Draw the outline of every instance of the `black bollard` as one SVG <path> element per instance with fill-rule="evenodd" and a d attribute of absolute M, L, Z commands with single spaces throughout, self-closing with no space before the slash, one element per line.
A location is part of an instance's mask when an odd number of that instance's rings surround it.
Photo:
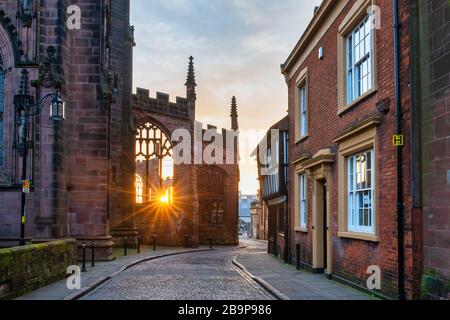
<path fill-rule="evenodd" d="M 95 267 L 95 241 L 92 241 L 91 244 L 91 267 Z"/>
<path fill-rule="evenodd" d="M 153 251 L 156 251 L 156 242 L 157 236 L 155 235 L 153 235 Z"/>
<path fill-rule="evenodd" d="M 274 241 L 273 237 L 270 237 L 268 243 L 268 254 L 274 254 L 274 250 L 273 252 L 274 246 Z"/>
<path fill-rule="evenodd" d="M 82 244 L 82 272 L 86 272 L 86 244 L 84 241 Z"/>
<path fill-rule="evenodd" d="M 125 235 L 124 240 L 124 256 L 127 256 L 127 248 L 128 250 L 127 245 L 127 238 Z"/>
<path fill-rule="evenodd" d="M 300 270 L 301 268 L 300 252 L 300 244 L 297 244 L 296 247 L 296 258 L 297 266 L 297 270 Z"/>
<path fill-rule="evenodd" d="M 185 247 L 188 247 L 189 242 L 189 238 L 188 240 L 189 237 L 188 234 L 185 234 Z"/>
<path fill-rule="evenodd" d="M 137 253 L 140 254 L 141 252 L 141 250 L 140 245 L 141 247 L 140 239 L 140 235 L 138 235 L 137 238 Z"/>
<path fill-rule="evenodd" d="M 210 249 L 213 249 L 213 238 L 211 235 L 209 238 Z"/>

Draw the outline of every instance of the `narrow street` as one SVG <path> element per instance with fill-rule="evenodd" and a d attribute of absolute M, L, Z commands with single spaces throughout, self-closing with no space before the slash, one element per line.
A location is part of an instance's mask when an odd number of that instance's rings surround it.
<path fill-rule="evenodd" d="M 263 252 L 266 247 L 265 243 L 253 241 L 244 241 L 248 248 L 220 248 L 216 250 L 175 256 L 147 262 L 138 265 L 120 274 L 86 296 L 82 300 L 267 300 L 274 299 L 271 295 L 240 270 L 232 264 L 232 259 L 240 254 Z"/>
<path fill-rule="evenodd" d="M 219 247 L 212 251 L 207 251 L 177 255 L 141 263 L 119 274 L 98 288 L 81 298 L 81 300 L 240 300 L 271 300 L 275 299 L 308 300 L 366 300 L 371 298 L 358 291 L 328 280 L 322 275 L 316 275 L 305 272 L 299 272 L 292 266 L 285 264 L 280 260 L 266 254 L 267 243 L 248 239 L 242 239 L 240 248 L 228 247 Z"/>

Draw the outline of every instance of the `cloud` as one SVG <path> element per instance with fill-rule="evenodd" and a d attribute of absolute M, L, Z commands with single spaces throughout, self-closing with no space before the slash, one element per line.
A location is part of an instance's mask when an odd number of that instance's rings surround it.
<path fill-rule="evenodd" d="M 194 55 L 198 87 L 197 117 L 201 121 L 223 127 L 230 127 L 229 113 L 231 96 L 237 95 L 240 118 L 240 126 L 244 129 L 266 129 L 285 115 L 287 108 L 287 90 L 284 78 L 280 73 L 280 65 L 287 57 L 312 17 L 314 6 L 320 4 L 321 0 L 286 0 L 280 1 L 266 0 L 132 0 L 132 22 L 136 27 L 136 38 L 134 80 L 136 86 L 151 88 L 151 92 L 160 91 L 170 93 L 172 101 L 176 95 L 184 96 L 188 56 Z M 242 186 L 245 192 L 250 192 L 256 182 L 256 169 L 250 171 L 246 166 Z"/>

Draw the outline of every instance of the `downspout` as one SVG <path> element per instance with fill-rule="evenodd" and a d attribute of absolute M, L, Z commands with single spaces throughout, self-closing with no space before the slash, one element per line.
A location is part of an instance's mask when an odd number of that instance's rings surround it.
<path fill-rule="evenodd" d="M 402 167 L 403 161 L 402 157 L 403 147 L 399 145 L 396 149 L 397 167 L 396 169 L 397 173 L 397 215 L 398 223 L 397 221 L 398 243 L 398 296 L 399 300 L 405 300 L 405 261 L 404 238 L 404 209 L 403 178 Z M 396 135 L 402 135 L 402 116 L 400 82 L 400 40 L 399 31 L 401 27 L 399 20 L 398 0 L 394 0 L 394 37 L 395 59 L 395 98 L 396 110 L 395 114 L 396 118 Z"/>
<path fill-rule="evenodd" d="M 283 191 L 286 196 L 286 201 L 284 207 L 284 215 L 286 220 L 285 223 L 285 251 L 284 253 L 285 257 L 285 261 L 288 265 L 291 261 L 291 259 L 290 252 L 291 254 L 290 245 L 291 229 L 289 205 L 288 179 L 285 168 L 289 161 L 286 162 L 288 149 L 286 147 L 287 140 L 286 132 L 282 132 L 281 139 L 279 146 L 283 148 L 283 152 L 278 153 L 283 155 L 283 166 L 279 166 L 279 170 L 283 172 L 283 177 L 282 181 Z"/>

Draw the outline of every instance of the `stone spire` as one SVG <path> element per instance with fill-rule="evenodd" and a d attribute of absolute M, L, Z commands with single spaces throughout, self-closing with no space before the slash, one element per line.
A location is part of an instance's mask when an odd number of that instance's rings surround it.
<path fill-rule="evenodd" d="M 192 103 L 196 101 L 196 85 L 197 87 L 195 76 L 194 61 L 193 63 L 194 58 L 190 55 L 187 79 L 185 86 L 187 87 L 187 97 L 188 101 Z"/>
<path fill-rule="evenodd" d="M 238 130 L 239 128 L 238 120 L 237 101 L 235 96 L 232 97 L 231 112 L 231 129 L 234 130 Z"/>
<path fill-rule="evenodd" d="M 190 86 L 196 87 L 197 86 L 195 76 L 194 62 L 192 61 L 194 60 L 193 56 L 190 56 L 189 59 L 189 65 L 188 70 L 187 81 L 185 85 L 189 87 Z"/>

